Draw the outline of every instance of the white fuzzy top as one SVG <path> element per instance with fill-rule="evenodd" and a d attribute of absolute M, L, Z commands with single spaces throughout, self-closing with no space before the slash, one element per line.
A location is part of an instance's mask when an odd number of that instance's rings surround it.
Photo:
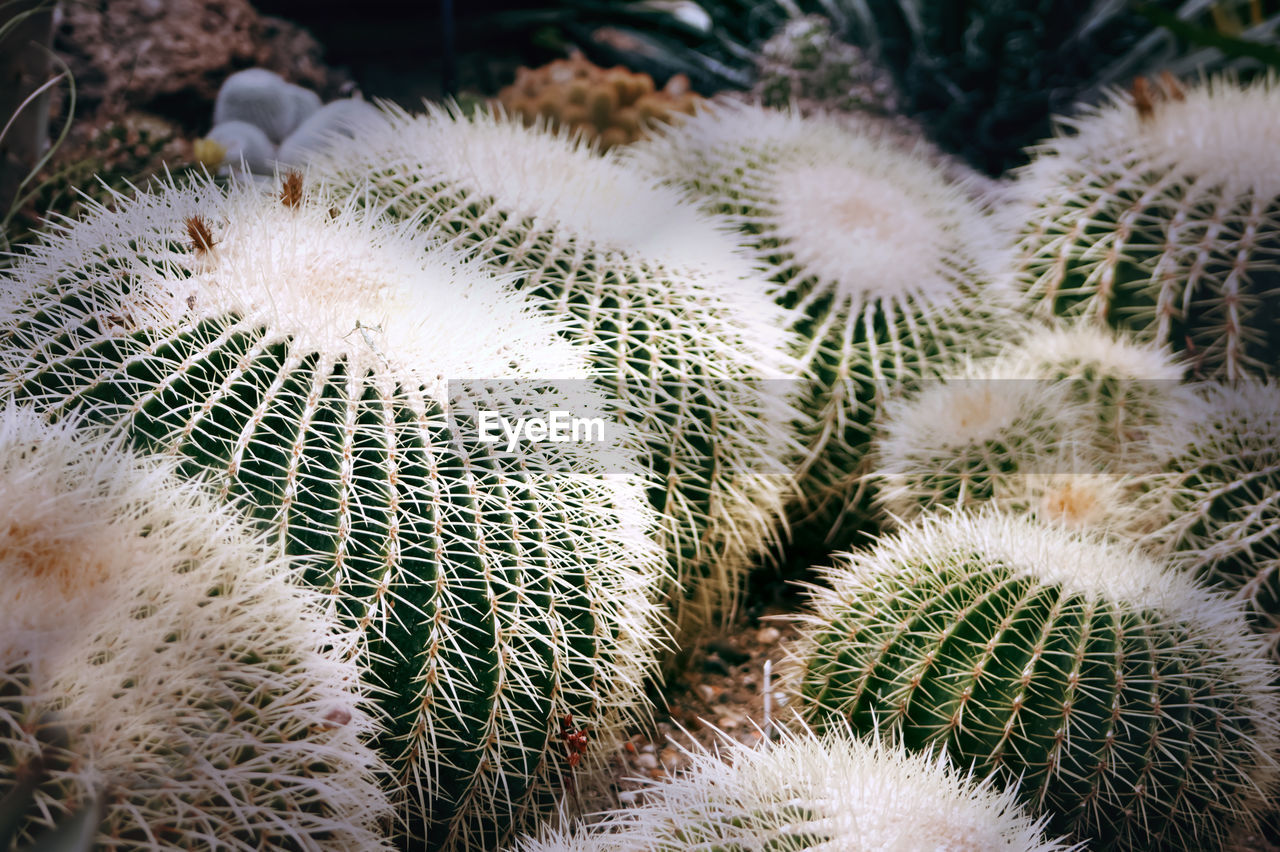
<path fill-rule="evenodd" d="M 357 198 L 334 202 L 312 186 L 300 207 L 289 207 L 280 200 L 278 182 L 264 189 L 242 183 L 225 190 L 200 179 L 191 186 L 166 184 L 133 200 L 118 199 L 117 211 L 93 210 L 85 221 L 55 233 L 0 280 L 0 315 L 10 317 L 33 289 L 63 278 L 60 291 L 93 289 L 113 303 L 113 312 L 127 327 L 176 328 L 234 313 L 266 327 L 272 339 L 293 338 L 298 349 L 320 352 L 329 363 L 344 358 L 358 373 L 369 371 L 387 381 L 424 389 L 429 396 L 445 402 L 445 382 L 461 379 L 581 379 L 589 376 L 583 352 L 558 337 L 559 324 L 539 314 L 507 283 L 406 228 L 396 226 L 359 207 Z M 194 251 L 186 225 L 194 216 L 206 223 L 215 243 L 208 252 Z M 118 271 L 104 272 L 104 260 Z"/>
<path fill-rule="evenodd" d="M 821 736 L 797 725 L 798 732 L 783 731 L 779 741 L 750 748 L 725 736 L 718 751 L 692 750 L 690 769 L 673 779 L 648 782 L 642 804 L 610 813 L 601 824 L 572 833 L 548 832 L 517 847 L 520 852 L 568 852 L 572 850 L 627 852 L 654 850 L 768 849 L 783 852 L 1063 852 L 1079 847 L 1043 839 L 1043 820 L 1034 821 L 1021 813 L 1013 790 L 1000 791 L 988 782 L 980 783 L 951 767 L 942 754 L 911 753 L 901 748 L 857 738 L 839 722 Z"/>
<path fill-rule="evenodd" d="M 906 298 L 945 299 L 955 291 L 957 277 L 982 278 L 987 265 L 997 262 L 991 221 L 969 195 L 969 184 L 948 179 L 941 166 L 931 161 L 924 146 L 907 150 L 869 130 L 863 134 L 830 116 L 808 116 L 735 102 L 707 105 L 694 117 L 659 131 L 654 138 L 637 144 L 625 156 L 641 170 L 671 184 L 688 188 L 690 197 L 716 205 L 745 201 L 757 210 L 728 220 L 762 230 L 764 239 L 778 239 L 805 273 L 816 276 L 823 286 L 858 304 L 869 300 Z M 760 264 L 777 251 L 768 247 L 757 252 Z"/>
<path fill-rule="evenodd" d="M 1038 194 L 1061 191 L 1055 177 L 1060 169 L 1100 169 L 1133 179 L 1150 174 L 1159 175 L 1161 182 L 1192 182 L 1217 187 L 1228 197 L 1248 191 L 1265 198 L 1280 196 L 1280 79 L 1271 74 L 1244 86 L 1229 78 L 1212 78 L 1186 87 L 1180 99 L 1156 91 L 1152 111 L 1144 118 L 1130 92 L 1113 92 L 1108 100 L 1061 121 L 1067 131 L 1035 148 L 1038 158 L 1020 177 L 1018 194 L 1033 202 Z"/>
<path fill-rule="evenodd" d="M 163 848 L 183 848 L 234 832 L 255 832 L 273 848 L 365 850 L 385 848 L 375 826 L 390 810 L 375 776 L 386 768 L 364 744 L 376 728 L 360 693 L 358 666 L 337 656 L 353 639 L 322 613 L 322 595 L 292 586 L 290 565 L 268 555 L 267 545 L 231 507 L 217 504 L 196 484 L 178 479 L 172 462 L 141 458 L 64 425 L 50 427 L 27 409 L 0 409 L 0 685 L 21 695 L 24 709 L 14 717 L 14 703 L 0 703 L 0 750 L 28 759 L 34 746 L 26 726 L 50 711 L 65 725 L 72 765 L 52 772 L 53 787 L 37 795 L 38 807 L 56 815 L 77 797 L 111 790 L 97 841 L 105 849 L 141 849 L 137 839 L 161 822 L 171 830 Z M 0 778 L 11 776 L 13 766 L 0 766 Z M 49 801 L 59 788 L 68 801 Z"/>

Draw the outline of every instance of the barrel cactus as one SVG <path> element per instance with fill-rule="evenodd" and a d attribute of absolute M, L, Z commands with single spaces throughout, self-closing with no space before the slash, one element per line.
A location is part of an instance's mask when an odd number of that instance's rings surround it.
<path fill-rule="evenodd" d="M 516 852 L 597 852 L 685 852 L 690 849 L 873 852 L 1001 850 L 1008 852 L 1066 852 L 1068 844 L 1043 838 L 1042 823 L 1026 817 L 1012 792 L 997 790 L 989 779 L 979 783 L 952 768 L 943 754 L 913 754 L 899 747 L 857 737 L 845 726 L 834 725 L 820 735 L 799 724 L 794 731 L 782 730 L 780 740 L 751 747 L 725 736 L 717 752 L 701 749 L 691 752 L 692 765 L 677 778 L 648 782 L 640 805 L 615 811 L 590 826 L 546 832 L 539 838 L 525 838 Z"/>
<path fill-rule="evenodd" d="M 611 152 L 597 157 L 583 141 L 507 118 L 478 113 L 469 120 L 447 110 L 432 107 L 417 117 L 389 107 L 383 128 L 366 128 L 359 140 L 336 146 L 311 165 L 315 175 L 393 218 L 418 223 L 435 238 L 444 239 L 492 269 L 515 277 L 517 287 L 553 316 L 569 318 L 568 338 L 590 345 L 602 389 L 626 407 L 645 441 L 643 466 L 651 475 L 650 498 L 666 521 L 662 537 L 671 557 L 674 615 L 682 637 L 732 613 L 744 571 L 756 555 L 775 541 L 795 443 L 791 428 L 794 365 L 787 356 L 782 313 L 769 302 L 763 282 L 735 257 L 733 244 L 708 220 L 667 191 L 619 164 Z"/>
<path fill-rule="evenodd" d="M 1017 281 L 1039 313 L 1069 315 L 1131 331 L 1146 340 L 1168 345 L 1184 356 L 1193 375 L 1209 380 L 1274 374 L 1280 355 L 1280 278 L 1275 270 L 1280 253 L 1280 167 L 1272 139 L 1280 126 L 1280 84 L 1270 77 L 1245 86 L 1221 77 L 1185 88 L 1170 79 L 1159 85 L 1145 82 L 1066 123 L 1067 129 L 1038 147 L 1034 161 L 1020 174 L 1008 213 L 1020 229 L 1016 259 Z"/>
<path fill-rule="evenodd" d="M 1021 517 L 987 512 L 933 514 L 860 554 L 841 557 L 823 574 L 830 587 L 813 589 L 813 608 L 796 647 L 788 681 L 810 721 L 821 728 L 829 719 L 846 720 L 858 731 L 893 731 L 910 748 L 944 747 L 956 762 L 1019 784 L 1021 800 L 1049 818 L 1050 831 L 1071 833 L 1095 849 L 1220 849 L 1236 824 L 1250 824 L 1280 779 L 1275 754 L 1280 741 L 1280 702 L 1271 683 L 1280 675 L 1235 605 L 1131 546 Z"/>
<path fill-rule="evenodd" d="M 6 802 L 3 836 L 12 833 L 20 849 L 94 800 L 99 814 L 93 849 L 118 850 L 203 848 L 215 837 L 227 850 L 362 850 L 390 848 L 379 831 L 391 809 L 377 777 L 386 767 L 362 741 L 376 729 L 359 690 L 358 668 L 332 650 L 344 643 L 344 632 L 323 611 L 323 595 L 291 584 L 287 562 L 271 557 L 265 542 L 234 510 L 219 504 L 199 486 L 179 479 L 170 463 L 142 459 L 109 441 L 88 438 L 63 425 L 50 427 L 31 411 L 11 405 L 0 411 L 0 565 L 5 579 L 0 592 L 0 801 Z M 28 805 L 15 814 L 10 808 L 26 784 L 31 786 Z"/>
<path fill-rule="evenodd" d="M 1200 387 L 1205 400 L 1204 415 L 1193 424 L 1193 438 L 1169 464 L 1183 476 L 1175 484 L 1188 508 L 1173 519 L 1155 538 L 1175 549 L 1175 561 L 1245 602 L 1251 623 L 1263 634 L 1274 658 L 1280 661 L 1280 505 L 1280 387 L 1273 381 L 1247 381 L 1232 385 L 1207 384 Z"/>
<path fill-rule="evenodd" d="M 727 103 L 709 109 L 631 150 L 630 159 L 642 170 L 684 191 L 699 205 L 739 231 L 756 264 L 771 281 L 776 302 L 787 311 L 797 335 L 797 352 L 815 382 L 803 402 L 808 421 L 803 436 L 808 455 L 801 465 L 800 502 L 791 510 L 792 521 L 834 541 L 844 541 L 867 521 L 866 454 L 876 411 L 883 397 L 913 384 L 966 353 L 976 357 L 997 340 L 1002 319 L 1011 313 L 997 287 L 987 285 L 996 260 L 991 218 L 968 195 L 964 181 L 951 182 L 920 148 L 902 151 L 900 144 L 851 128 L 828 116 L 807 116 Z"/>
<path fill-rule="evenodd" d="M 209 476 L 224 497 L 245 502 L 279 548 L 299 560 L 299 579 L 325 593 L 331 609 L 362 636 L 358 653 L 388 726 L 376 742 L 392 766 L 403 840 L 435 849 L 492 847 L 573 779 L 577 763 L 556 737 L 567 715 L 594 743 L 577 769 L 597 768 L 615 728 L 642 711 L 643 688 L 662 629 L 650 591 L 663 575 L 661 554 L 647 532 L 652 519 L 639 484 L 595 452 L 589 444 L 532 443 L 513 455 L 485 439 L 464 414 L 482 404 L 514 420 L 582 406 L 605 411 L 604 402 L 552 386 L 551 379 L 588 380 L 584 358 L 504 283 L 355 206 L 326 196 L 291 172 L 278 192 L 242 183 L 223 190 L 207 180 L 161 187 L 51 237 L 0 279 L 0 384 L 54 419 L 75 412 L 146 449 L 178 458 L 183 474 Z M 458 389 L 455 378 L 487 380 Z"/>

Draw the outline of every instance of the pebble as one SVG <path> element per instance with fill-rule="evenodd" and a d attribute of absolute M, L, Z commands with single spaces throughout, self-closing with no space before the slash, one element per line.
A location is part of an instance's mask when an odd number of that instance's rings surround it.
<path fill-rule="evenodd" d="M 706 702 L 709 703 L 713 702 L 716 696 L 716 690 L 711 684 L 700 684 L 696 687 L 700 697 Z"/>
<path fill-rule="evenodd" d="M 652 770 L 658 768 L 658 759 L 651 751 L 640 754 L 637 758 L 636 763 L 638 767 L 647 770 Z"/>
<path fill-rule="evenodd" d="M 643 793 L 641 789 L 623 790 L 618 793 L 618 797 L 621 803 L 625 805 L 631 805 L 636 803 Z"/>
<path fill-rule="evenodd" d="M 756 639 L 760 644 L 769 645 L 773 644 L 779 640 L 781 636 L 781 632 L 776 628 L 771 626 L 767 626 L 760 629 L 756 635 Z"/>

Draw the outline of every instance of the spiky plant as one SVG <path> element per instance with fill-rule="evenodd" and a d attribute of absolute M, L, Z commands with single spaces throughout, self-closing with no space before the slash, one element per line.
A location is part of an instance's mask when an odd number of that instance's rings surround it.
<path fill-rule="evenodd" d="M 590 345 L 602 388 L 628 407 L 645 443 L 643 466 L 651 474 L 650 497 L 664 519 L 663 540 L 671 557 L 675 619 L 682 636 L 732 614 L 744 571 L 757 553 L 774 541 L 793 448 L 790 374 L 781 313 L 768 300 L 764 283 L 734 258 L 732 243 L 689 205 L 617 162 L 611 151 L 599 157 L 580 140 L 499 116 L 478 113 L 469 120 L 452 111 L 431 107 L 420 117 L 389 107 L 383 128 L 366 128 L 359 139 L 333 148 L 311 166 L 316 174 L 395 219 L 419 223 L 431 236 L 448 241 L 491 268 L 514 276 L 518 288 L 548 313 L 568 320 L 567 337 Z"/>
<path fill-rule="evenodd" d="M 109 441 L 88 438 L 64 426 L 49 427 L 31 410 L 8 405 L 0 413 L 0 566 L 0 802 L 35 780 L 29 803 L 20 813 L 8 813 L 19 849 L 92 802 L 101 806 L 94 849 L 143 850 L 206 848 L 216 838 L 221 848 L 240 850 L 360 850 L 389 848 L 378 825 L 391 811 L 379 781 L 385 766 L 363 742 L 376 728 L 358 688 L 358 668 L 333 651 L 344 642 L 335 619 L 323 615 L 323 595 L 293 585 L 286 562 L 269 556 L 264 540 L 240 515 L 176 476 L 173 464 L 142 459 Z"/>
<path fill-rule="evenodd" d="M 1236 823 L 1249 824 L 1279 779 L 1275 754 L 1280 741 L 1280 702 L 1272 684 L 1280 671 L 1266 659 L 1261 641 L 1248 631 L 1238 607 L 1131 546 L 1021 517 L 986 512 L 933 514 L 860 554 L 842 556 L 822 574 L 827 586 L 812 588 L 812 609 L 794 651 L 788 681 L 807 717 L 820 728 L 829 719 L 849 720 L 856 731 L 891 730 L 910 748 L 945 747 L 955 762 L 1020 784 L 1021 800 L 1049 818 L 1050 830 L 1070 833 L 1097 849 L 1220 849 Z"/>
<path fill-rule="evenodd" d="M 679 777 L 647 782 L 641 804 L 609 813 L 598 823 L 565 831 L 546 831 L 540 839 L 526 838 L 516 852 L 566 852 L 583 849 L 622 852 L 686 852 L 690 850 L 769 850 L 775 852 L 838 850 L 845 852 L 906 852 L 910 850 L 1038 852 L 1066 852 L 1068 844 L 1043 838 L 1042 822 L 1026 817 L 1012 792 L 997 789 L 990 778 L 980 783 L 952 768 L 943 754 L 913 754 L 899 747 L 858 737 L 846 726 L 836 724 L 820 735 L 799 724 L 794 731 L 782 730 L 779 740 L 750 747 L 723 735 L 715 751 L 700 748 L 688 752 L 692 763 Z"/>
<path fill-rule="evenodd" d="M 1192 424 L 1192 440 L 1182 446 L 1182 453 L 1171 460 L 1170 467 L 1183 475 L 1175 484 L 1188 508 L 1154 536 L 1158 541 L 1175 549 L 1175 561 L 1245 602 L 1253 627 L 1263 634 L 1274 658 L 1280 660 L 1280 386 L 1270 381 L 1244 381 L 1233 385 L 1206 384 L 1199 387 L 1205 401 L 1203 416 Z"/>
<path fill-rule="evenodd" d="M 1107 103 L 1065 123 L 1067 128 L 1037 148 L 1035 160 L 1020 174 L 1008 212 L 1019 231 L 1015 277 L 1039 313 L 1077 316 L 1132 332 L 1143 339 L 1169 345 L 1185 358 L 1193 375 L 1208 379 L 1274 374 L 1280 355 L 1280 277 L 1275 270 L 1280 256 L 1280 161 L 1270 140 L 1280 129 L 1280 84 L 1273 76 L 1245 86 L 1221 77 L 1185 88 L 1169 79 L 1158 85 L 1141 80 L 1130 93 L 1115 93 Z"/>
<path fill-rule="evenodd" d="M 990 216 L 966 195 L 967 183 L 949 181 L 921 148 L 903 151 L 901 144 L 850 128 L 832 117 L 800 115 L 737 104 L 721 104 L 631 149 L 627 157 L 638 168 L 682 190 L 705 210 L 737 229 L 759 269 L 771 279 L 775 301 L 787 312 L 798 337 L 799 356 L 815 382 L 803 405 L 809 420 L 803 438 L 808 454 L 802 465 L 801 500 L 791 514 L 834 542 L 843 540 L 866 523 L 866 455 L 875 413 L 883 397 L 912 385 L 966 353 L 975 357 L 997 342 L 998 328 L 1010 311 L 998 289 L 987 284 L 995 262 Z"/>
<path fill-rule="evenodd" d="M 532 816 L 574 776 L 558 732 L 566 715 L 592 738 L 582 769 L 597 768 L 617 727 L 638 713 L 661 627 L 650 594 L 663 575 L 661 555 L 646 534 L 652 518 L 632 477 L 596 474 L 608 461 L 589 444 L 530 443 L 514 454 L 484 440 L 468 415 L 481 407 L 515 420 L 559 410 L 607 412 L 601 399 L 551 386 L 552 378 L 588 382 L 583 358 L 504 283 L 355 206 L 330 198 L 291 172 L 278 192 L 241 184 L 224 190 L 207 181 L 164 186 L 53 235 L 0 279 L 0 384 L 55 419 L 75 411 L 144 447 L 176 457 L 184 474 L 209 475 L 226 497 L 244 501 L 281 550 L 298 558 L 300 580 L 326 593 L 329 606 L 364 637 L 359 650 L 388 726 L 377 742 L 393 766 L 403 845 L 441 849 L 490 847 Z"/>

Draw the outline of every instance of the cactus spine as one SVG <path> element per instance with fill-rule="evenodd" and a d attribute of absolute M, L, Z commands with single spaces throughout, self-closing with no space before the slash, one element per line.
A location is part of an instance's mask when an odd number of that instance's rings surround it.
<path fill-rule="evenodd" d="M 1246 381 L 1231 385 L 1205 384 L 1200 389 L 1205 401 L 1203 415 L 1192 424 L 1193 435 L 1169 466 L 1181 476 L 1172 486 L 1187 508 L 1154 536 L 1157 540 L 1175 550 L 1175 561 L 1244 602 L 1252 625 L 1263 635 L 1274 659 L 1280 660 L 1280 505 L 1280 387 L 1273 381 Z"/>
<path fill-rule="evenodd" d="M 791 371 L 781 313 L 766 299 L 765 284 L 734 259 L 732 244 L 709 222 L 674 196 L 620 165 L 613 156 L 596 157 L 582 141 L 481 113 L 469 120 L 430 106 L 426 115 L 414 117 L 389 108 L 384 128 L 365 131 L 360 140 L 335 148 L 313 166 L 318 175 L 398 219 L 420 222 L 433 236 L 449 240 L 491 268 L 516 276 L 517 287 L 552 315 L 570 320 L 569 338 L 589 344 L 602 389 L 628 408 L 646 443 L 643 466 L 651 473 L 650 496 L 666 523 L 662 534 L 672 561 L 675 619 L 682 635 L 732 613 L 743 574 L 757 552 L 774 541 L 794 446 L 790 383 Z"/>
<path fill-rule="evenodd" d="M 387 850 L 379 825 L 391 812 L 378 778 L 386 767 L 362 741 L 375 729 L 358 690 L 358 669 L 330 649 L 344 641 L 335 619 L 323 615 L 323 597 L 290 583 L 287 562 L 270 558 L 264 541 L 237 515 L 196 486 L 179 480 L 171 464 L 141 459 L 108 442 L 44 423 L 31 411 L 9 405 L 0 412 L 0 569 L 6 579 L 0 592 L 0 802 L 21 791 L 27 778 L 37 778 L 29 804 L 12 825 L 19 849 L 93 800 L 100 810 L 93 849 L 119 850 L 200 848 L 216 837 L 223 848 L 241 850 Z"/>
<path fill-rule="evenodd" d="M 692 200 L 739 231 L 757 266 L 771 280 L 775 301 L 787 311 L 797 335 L 799 355 L 814 383 L 803 404 L 808 421 L 803 437 L 808 453 L 801 467 L 801 501 L 790 514 L 832 540 L 844 540 L 867 521 L 866 453 L 879 400 L 933 373 L 966 352 L 976 357 L 995 338 L 991 331 L 1011 312 L 994 288 L 986 286 L 987 264 L 992 262 L 989 216 L 918 151 L 903 153 L 896 144 L 848 127 L 829 116 L 807 117 L 728 103 L 710 108 L 650 141 L 636 144 L 628 156 L 640 169 L 687 192 Z"/>
<path fill-rule="evenodd" d="M 1169 345 L 1185 356 L 1194 375 L 1207 379 L 1271 375 L 1280 357 L 1279 282 L 1275 269 L 1280 253 L 1280 166 L 1272 140 L 1280 124 L 1280 87 L 1269 77 L 1246 86 L 1221 78 L 1185 89 L 1170 79 L 1160 88 L 1144 82 L 1066 124 L 1070 129 L 1039 146 L 1034 161 L 1020 174 L 1009 216 L 1019 230 L 1015 278 L 1040 313 L 1077 316 L 1133 332 L 1147 340 Z"/>
<path fill-rule="evenodd" d="M 944 746 L 954 761 L 1007 780 L 1021 779 L 1021 799 L 1049 818 L 1050 830 L 1069 832 L 1097 849 L 1221 848 L 1233 826 L 1254 820 L 1262 800 L 1276 788 L 1280 703 L 1271 684 L 1279 674 L 1233 604 L 1207 592 L 1186 574 L 1165 568 L 1133 548 L 1028 519 L 990 513 L 933 515 L 865 552 L 842 558 L 824 573 L 830 587 L 813 589 L 813 610 L 796 649 L 790 681 L 815 725 L 831 718 L 848 719 L 856 730 L 891 729 L 911 748 Z"/>
<path fill-rule="evenodd" d="M 149 449 L 174 455 L 187 475 L 210 475 L 225 497 L 244 501 L 281 549 L 299 559 L 301 580 L 327 593 L 332 608 L 364 637 L 359 652 L 389 728 L 377 741 L 394 769 L 397 802 L 407 843 L 442 849 L 492 845 L 538 812 L 571 771 L 554 735 L 565 714 L 592 733 L 585 769 L 597 767 L 616 726 L 641 712 L 642 688 L 661 629 L 649 591 L 662 577 L 660 554 L 646 534 L 651 519 L 637 483 L 629 477 L 596 475 L 603 461 L 574 445 L 560 444 L 544 459 L 536 445 L 508 460 L 455 415 L 482 392 L 449 392 L 450 378 L 510 379 L 494 391 L 492 405 L 512 418 L 581 405 L 550 386 L 550 379 L 588 379 L 583 358 L 503 283 L 348 204 L 336 203 L 293 173 L 279 194 L 242 185 L 223 191 L 208 181 L 162 188 L 51 237 L 0 281 L 0 383 L 56 419 L 77 410 Z"/>
<path fill-rule="evenodd" d="M 622 852 L 681 852 L 692 849 L 764 849 L 786 852 L 837 850 L 844 852 L 906 852 L 924 849 L 969 852 L 1004 849 L 1008 852 L 1067 852 L 1067 844 L 1043 839 L 1042 824 L 1024 815 L 1012 793 L 997 790 L 989 780 L 978 784 L 949 766 L 944 754 L 918 754 L 857 737 L 846 726 L 834 725 L 821 736 L 800 725 L 793 731 L 782 730 L 780 741 L 750 747 L 723 736 L 723 752 L 693 751 L 691 766 L 678 777 L 648 784 L 641 804 L 609 813 L 597 824 L 526 839 L 516 852 L 569 852 L 575 850 Z"/>

